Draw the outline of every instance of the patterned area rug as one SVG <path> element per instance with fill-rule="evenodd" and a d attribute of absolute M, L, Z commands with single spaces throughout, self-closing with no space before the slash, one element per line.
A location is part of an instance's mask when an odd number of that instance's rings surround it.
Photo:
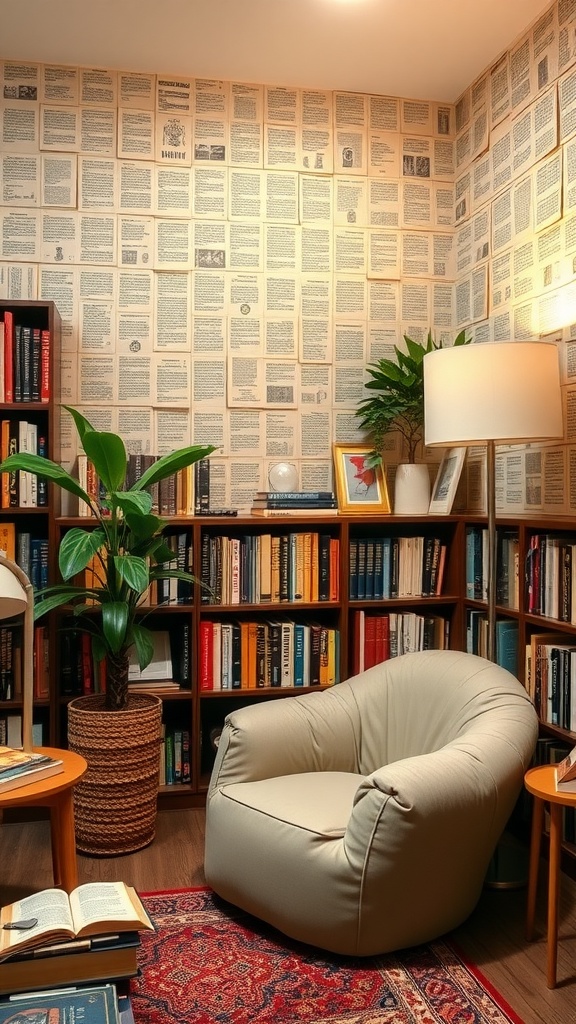
<path fill-rule="evenodd" d="M 322 952 L 281 936 L 277 931 L 223 902 L 207 888 L 151 894 L 143 899 L 158 929 L 156 934 L 142 933 L 141 976 L 131 983 L 135 1024 L 508 1024 L 523 1023 L 473 967 L 466 965 L 446 942 L 438 941 L 405 951 L 367 959 L 346 958 Z"/>

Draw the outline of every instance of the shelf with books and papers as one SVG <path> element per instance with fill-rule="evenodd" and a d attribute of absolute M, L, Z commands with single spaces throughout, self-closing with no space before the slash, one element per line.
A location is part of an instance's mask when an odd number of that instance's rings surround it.
<path fill-rule="evenodd" d="M 26 451 L 60 461 L 60 365 L 61 319 L 54 302 L 0 299 L 0 460 L 11 454 Z M 0 549 L 23 569 L 37 591 L 56 577 L 56 518 L 60 510 L 58 493 L 44 478 L 28 472 L 18 471 L 0 475 Z M 34 647 L 34 722 L 36 734 L 45 743 L 54 743 L 57 731 L 55 659 L 48 656 L 54 647 L 54 624 L 47 619 L 36 625 Z M 21 733 L 21 640 L 18 626 L 6 621 L 0 625 L 0 739 L 3 731 Z"/>

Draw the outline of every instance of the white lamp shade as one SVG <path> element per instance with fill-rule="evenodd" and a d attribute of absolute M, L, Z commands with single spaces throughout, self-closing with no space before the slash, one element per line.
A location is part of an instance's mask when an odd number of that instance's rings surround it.
<path fill-rule="evenodd" d="M 27 603 L 27 597 L 24 588 L 8 566 L 3 563 L 2 557 L 0 557 L 0 620 L 23 614 L 26 609 Z"/>
<path fill-rule="evenodd" d="M 563 437 L 563 427 L 558 354 L 556 344 L 541 342 L 506 342 L 474 344 L 437 350 L 424 356 L 425 445 L 430 446 L 467 445 L 493 440 L 503 444 Z"/>

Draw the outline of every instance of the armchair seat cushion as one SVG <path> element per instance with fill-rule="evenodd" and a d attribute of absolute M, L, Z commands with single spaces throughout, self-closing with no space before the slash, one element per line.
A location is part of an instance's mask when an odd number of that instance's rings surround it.
<path fill-rule="evenodd" d="M 251 827 L 264 830 L 279 822 L 328 838 L 340 838 L 344 836 L 358 789 L 363 780 L 363 776 L 342 772 L 317 772 L 282 776 L 250 783 L 234 784 L 223 787 L 222 798 L 239 804 L 253 812 Z"/>

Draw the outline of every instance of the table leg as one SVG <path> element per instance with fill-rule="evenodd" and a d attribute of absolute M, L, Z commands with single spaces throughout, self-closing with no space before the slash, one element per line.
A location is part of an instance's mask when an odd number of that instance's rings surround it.
<path fill-rule="evenodd" d="M 50 809 L 51 848 L 52 853 L 53 881 L 54 887 L 62 887 L 62 869 L 60 857 L 60 851 L 59 838 L 61 834 L 61 825 L 59 813 L 59 800 L 52 802 Z"/>
<path fill-rule="evenodd" d="M 78 876 L 76 854 L 74 822 L 73 791 L 70 789 L 59 795 L 58 802 L 54 806 L 51 813 L 51 820 L 58 822 L 56 833 L 52 835 L 54 870 L 58 870 L 60 886 L 69 893 L 78 885 Z"/>
<path fill-rule="evenodd" d="M 533 802 L 532 823 L 530 849 L 526 926 L 526 941 L 531 941 L 534 934 L 534 928 L 538 878 L 541 840 L 544 818 L 544 800 L 534 797 Z"/>
<path fill-rule="evenodd" d="M 556 987 L 557 964 L 559 881 L 559 872 L 562 826 L 562 805 L 553 802 L 550 807 L 550 839 L 549 862 L 548 911 L 547 960 L 547 987 L 552 988 Z"/>

